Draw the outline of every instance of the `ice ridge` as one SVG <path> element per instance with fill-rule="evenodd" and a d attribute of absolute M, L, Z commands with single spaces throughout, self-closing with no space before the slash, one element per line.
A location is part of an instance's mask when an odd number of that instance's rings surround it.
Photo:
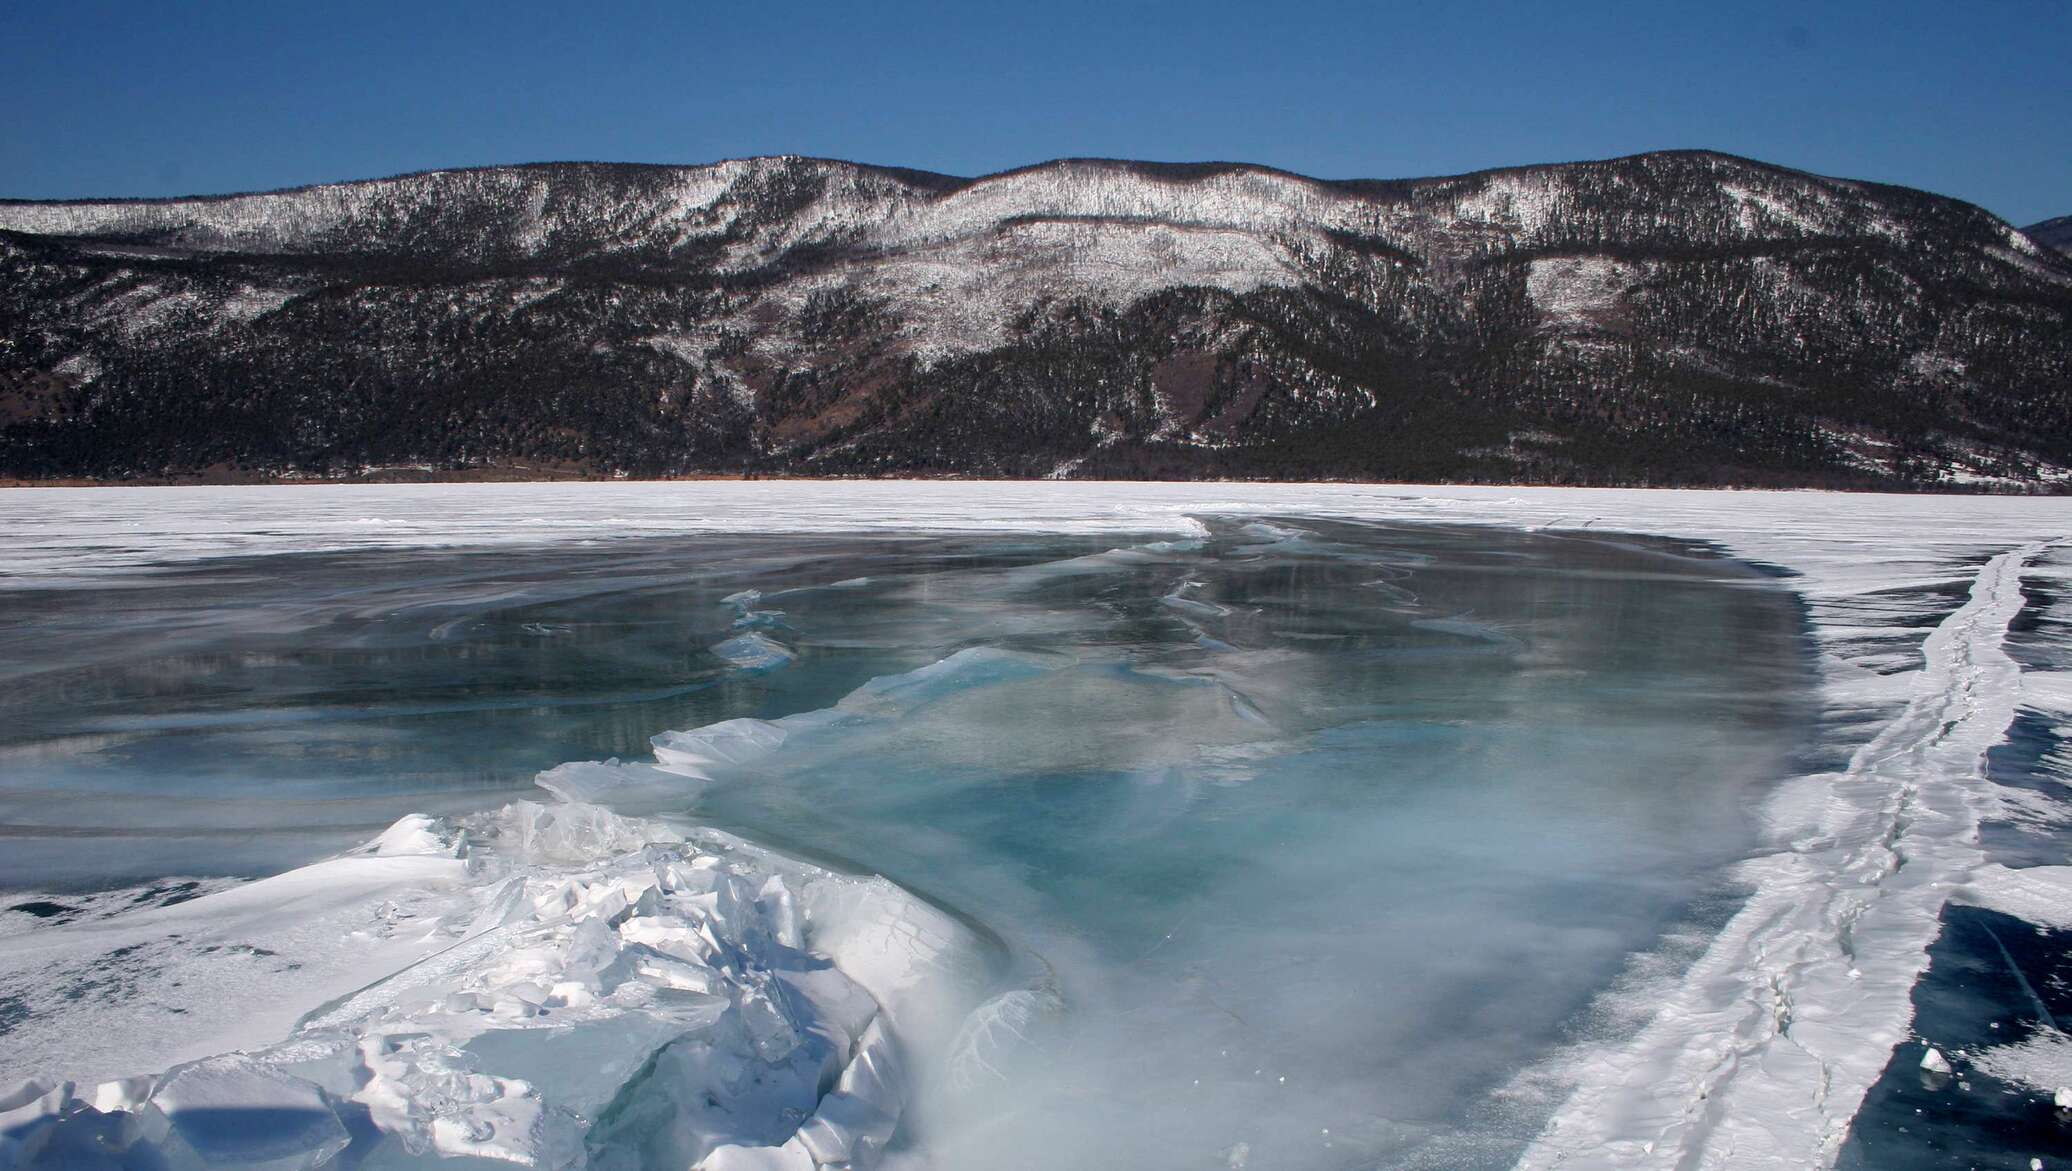
<path fill-rule="evenodd" d="M 1984 866 L 1976 831 L 1987 797 L 1982 758 L 2010 724 L 2020 695 L 2020 669 L 2001 644 L 2022 603 L 2021 568 L 2046 546 L 2030 543 L 1991 558 L 1977 574 L 1966 602 L 1928 635 L 1910 701 L 1834 775 L 1800 778 L 1806 801 L 1785 795 L 1780 806 L 1811 811 L 1787 832 L 1785 847 L 1745 866 L 1755 892 L 1631 1042 L 1582 1057 L 1570 1098 L 1520 1161 L 1519 1168 L 1825 1166 L 1835 1159 L 1862 1098 L 1905 1033 L 1912 989 L 1924 967 L 1952 886 Z"/>
<path fill-rule="evenodd" d="M 521 803 L 459 821 L 408 816 L 350 857 L 274 878 L 275 894 L 333 882 L 336 865 L 414 858 L 447 866 L 448 888 L 402 909 L 379 887 L 349 905 L 346 917 L 388 922 L 414 943 L 391 971 L 307 1013 L 285 1039 L 177 1064 L 165 1072 L 86 1083 L 32 1080 L 0 1094 L 0 1166 L 201 1168 L 436 1167 L 455 1159 L 548 1168 L 868 1168 L 891 1140 L 907 1105 L 906 1044 L 930 1030 L 933 1014 L 969 1007 L 957 981 L 983 966 L 980 941 L 956 921 L 881 879 L 851 878 L 787 860 L 716 833 L 684 834 L 660 822 L 622 817 L 595 805 Z M 277 922 L 252 938 L 295 937 L 293 918 L 311 913 L 288 899 L 270 901 Z M 194 900 L 190 916 L 205 919 L 249 887 Z"/>

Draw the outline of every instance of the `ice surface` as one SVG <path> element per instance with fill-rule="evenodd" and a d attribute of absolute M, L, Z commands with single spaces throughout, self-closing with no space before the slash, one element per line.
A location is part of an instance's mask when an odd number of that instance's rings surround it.
<path fill-rule="evenodd" d="M 2027 1086 L 2050 1096 L 2054 1105 L 2061 1109 L 2072 1108 L 2068 1088 L 2072 1088 L 2072 1038 L 2054 1029 L 2041 1031 L 2019 1043 L 1985 1049 L 1971 1058 L 1974 1066 L 2003 1080 Z"/>
<path fill-rule="evenodd" d="M 873 568 L 868 586 L 786 595 L 780 615 L 748 586 L 690 646 L 854 654 L 853 670 L 724 668 L 765 697 L 655 738 L 655 764 L 570 762 L 540 776 L 558 802 L 424 815 L 332 860 L 172 906 L 74 918 L 0 937 L 0 976 L 28 1013 L 2 1040 L 7 1066 L 66 1078 L 0 1097 L 9 1154 L 50 1160 L 100 1143 L 191 1151 L 212 1140 L 127 1077 L 195 1068 L 241 1048 L 252 1108 L 309 1124 L 305 1154 L 335 1143 L 309 1093 L 353 1136 L 364 1108 L 380 1137 L 345 1156 L 372 1167 L 434 1158 L 732 1160 L 746 1167 L 917 1158 L 933 1144 L 957 1165 L 1007 1165 L 1039 1135 L 1054 1156 L 1297 1165 L 1419 1157 L 1451 1165 L 1682 1166 L 1824 1163 L 1898 1040 L 1943 902 L 1958 897 L 2044 924 L 2071 899 L 2064 870 L 1987 862 L 1977 828 L 2001 806 L 1981 788 L 1979 760 L 2021 711 L 2063 721 L 2063 675 L 2002 651 L 2025 576 L 2047 572 L 2065 525 L 2054 501 L 1372 487 L 755 484 L 8 493 L 9 585 L 21 591 L 108 577 L 147 584 L 161 562 L 300 549 L 403 549 L 712 533 L 857 531 L 1135 534 L 1130 546 L 943 577 Z M 1587 641 L 1546 616 L 1593 611 L 1579 578 L 1515 611 L 1473 595 L 1472 579 L 1558 569 L 1559 558 L 1507 544 L 1520 533 L 1608 549 L 1607 531 L 1676 534 L 1779 569 L 1810 620 L 1829 746 L 1763 804 L 1758 855 L 1736 872 L 1747 898 L 1698 930 L 1689 965 L 1631 966 L 1634 1027 L 1482 1054 L 1489 1038 L 1563 1017 L 1534 996 L 1596 998 L 1647 938 L 1574 946 L 1598 924 L 1535 922 L 1626 892 L 1660 890 L 1643 914 L 1674 916 L 1692 894 L 1666 816 L 1720 829 L 1686 794 L 1509 785 L 1484 800 L 1419 768 L 1453 733 L 1371 709 L 1380 679 L 1419 680 L 1427 703 L 1472 694 L 1497 716 L 1459 775 L 1554 778 L 1597 751 L 1577 725 L 1628 705 L 1714 703 L 1699 689 L 1588 700 Z M 1492 525 L 1491 554 L 1464 577 L 1376 553 L 1365 558 L 1366 630 L 1316 601 L 1359 550 L 1330 519 Z M 1383 1093 L 1408 1071 L 1454 1102 L 1479 1095 L 1462 1070 L 1493 1080 L 1517 1121 L 1443 1119 Z M 2051 1033 L 1967 1058 L 2047 1095 L 2066 1082 Z M 1542 867 L 1604 885 L 1555 891 L 1495 919 L 1477 898 Z M 891 879 L 848 878 L 700 830 L 727 823 Z M 1399 837 L 1372 836 L 1346 780 L 1367 769 L 1390 785 Z M 64 992 L 113 975 L 146 994 L 95 999 L 92 1031 L 63 1012 Z M 767 1080 L 720 1117 L 699 1093 L 748 1067 Z M 1635 848 L 1619 870 L 1593 871 L 1592 841 L 1624 832 Z M 1316 823 L 1271 800 L 1281 790 L 1334 795 Z M 814 632 L 832 593 L 855 599 L 841 636 Z M 538 643 L 581 644 L 582 623 L 541 618 Z M 1433 829 L 1460 823 L 1492 838 L 1479 852 Z M 1649 621 L 1626 609 L 1622 642 L 1645 645 Z M 1404 941 L 1446 938 L 1428 970 Z M 554 1053 L 578 1054 L 592 1078 L 563 1077 Z M 1227 555 L 1260 559 L 1253 571 L 1199 569 Z M 538 599 L 537 586 L 510 586 L 478 598 Z M 1261 1037 L 1331 1038 L 1278 1052 Z M 253 1126 L 249 1165 L 276 1157 Z M 1710 729 L 1660 756 L 1706 751 Z M 1647 745 L 1638 714 L 1615 742 Z M 1504 955 L 1516 982 L 1484 982 Z M 1218 518 L 1272 517 L 1241 533 Z M 1339 892 L 1371 892 L 1366 917 Z"/>
<path fill-rule="evenodd" d="M 2072 930 L 2072 900 L 2066 897 L 2072 890 L 2072 866 L 2038 866 L 2015 869 L 1995 863 L 1985 863 L 1972 869 L 1961 886 L 1953 894 L 1957 900 L 1991 908 L 2031 923 L 2061 930 Z"/>
<path fill-rule="evenodd" d="M 146 1073 L 285 1035 L 303 1013 L 440 949 L 442 941 L 425 930 L 430 916 L 469 881 L 469 863 L 443 850 L 424 854 L 363 853 L 334 859 L 167 907 L 152 907 L 16 938 L 0 957 L 0 975 L 20 1013 L 5 1039 L 9 1067 L 58 1073 L 84 1083 Z M 84 1030 L 70 1015 L 90 1010 L 95 1027 Z"/>
<path fill-rule="evenodd" d="M 1294 1136 L 1333 1127 L 1343 1150 L 1402 1151 L 1432 1144 L 1432 1132 L 1364 1133 L 1353 1100 L 1376 1076 L 1361 1052 L 1455 1044 L 1429 970 L 1405 976 L 1385 1011 L 1325 1008 L 1319 1000 L 1450 935 L 1464 967 L 1517 962 L 1512 919 L 1463 941 L 1455 926 L 1486 914 L 1482 884 L 1457 884 L 1454 873 L 1518 869 L 1555 883 L 1594 850 L 1544 830 L 1581 828 L 1522 789 L 1449 797 L 1439 780 L 1370 789 L 1361 774 L 1393 756 L 1421 760 L 1449 734 L 1359 721 L 1378 687 L 1399 704 L 1421 689 L 1406 664 L 1482 664 L 1507 672 L 1526 643 L 1490 620 L 1395 615 L 1389 640 L 1319 602 L 1339 587 L 1366 613 L 1377 567 L 1433 563 L 1394 546 L 1373 552 L 1283 527 L 1232 534 L 1234 563 L 1172 564 L 1169 552 L 1095 557 L 968 578 L 957 598 L 986 597 L 996 618 L 1072 593 L 1112 599 L 1116 581 L 1147 574 L 1162 583 L 1143 597 L 1163 610 L 1176 582 L 1219 602 L 1211 613 L 1176 612 L 1233 638 L 1214 659 L 1132 660 L 1084 634 L 1060 654 L 972 646 L 854 688 L 826 706 L 767 721 L 736 720 L 656 737 L 657 757 L 693 776 L 697 816 L 835 850 L 1023 935 L 1017 942 L 1061 968 L 1069 998 L 1034 956 L 1024 955 L 1029 983 L 996 993 L 973 1015 L 912 1030 L 947 1052 L 929 1086 L 930 1133 L 953 1163 L 1003 1166 L 1060 1156 L 1184 1161 L 1243 1141 L 1261 1157 L 1322 1153 Z M 1272 1086 L 1343 1082 L 1270 1123 L 1230 1048 L 1273 1065 Z M 1445 902 L 1352 949 L 1330 939 L 1352 915 L 1373 916 L 1371 889 L 1409 906 L 1432 897 Z M 1393 1106 L 1443 1113 L 1466 1064 L 1493 1060 L 1469 1049 L 1428 1067 L 1429 1090 L 1394 1090 Z M 1436 863 L 1427 851 L 1440 825 L 1481 824 L 1490 851 Z M 1599 774 L 1605 768 L 1585 739 L 1572 747 L 1543 741 L 1506 750 L 1547 763 L 1581 749 Z M 1050 936 L 1032 907 L 1071 905 L 1079 938 Z M 1089 1099 L 1139 1118 L 1139 1136 L 1083 1114 Z M 1179 1069 L 1210 1076 L 1208 1094 L 1173 1093 L 1167 1079 Z M 1333 680 L 1325 650 L 1353 654 L 1360 681 Z M 1315 578 L 1293 606 L 1278 575 L 1298 567 Z M 1209 1102 L 1223 1107 L 1199 1136 L 1173 1132 Z M 1292 962 L 1314 969 L 1293 995 L 1280 974 Z M 1662 767 L 1688 751 L 1673 735 L 1660 744 Z M 1005 1094 L 1022 1116 L 985 1123 Z M 868 971 L 866 958 L 834 951 L 844 971 Z M 1540 1011 L 1523 987 L 1492 995 Z M 1325 1046 L 1328 1065 L 1298 1057 L 1304 1044 Z M 1098 629 L 1116 618 L 1098 606 L 1080 620 Z M 1735 817 L 1731 786 L 1716 793 L 1722 817 Z M 1281 842 L 1304 842 L 1303 861 L 1287 858 Z M 1632 776 L 1653 779 L 1657 769 L 1635 758 Z M 1318 822 L 1303 803 L 1337 812 Z"/>

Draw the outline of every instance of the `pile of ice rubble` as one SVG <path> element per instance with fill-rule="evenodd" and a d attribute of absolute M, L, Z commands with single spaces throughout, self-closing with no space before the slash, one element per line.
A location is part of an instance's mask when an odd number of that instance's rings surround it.
<path fill-rule="evenodd" d="M 793 1168 L 870 1166 L 899 1125 L 911 1080 L 902 1059 L 914 1047 L 945 1049 L 989 958 L 983 941 L 952 919 L 882 879 L 849 878 L 772 855 L 724 835 L 620 816 L 595 805 L 522 803 L 456 820 L 409 816 L 360 849 L 307 870 L 380 872 L 408 859 L 403 882 L 366 891 L 357 908 L 383 939 L 408 944 L 401 967 L 306 1014 L 284 1041 L 177 1065 L 163 1074 L 88 1084 L 31 1082 L 0 1092 L 0 1166 L 86 1168 L 384 1168 L 451 1166 Z M 294 915 L 301 870 L 189 903 L 187 921 L 206 921 L 209 902 L 272 883 L 279 915 Z"/>

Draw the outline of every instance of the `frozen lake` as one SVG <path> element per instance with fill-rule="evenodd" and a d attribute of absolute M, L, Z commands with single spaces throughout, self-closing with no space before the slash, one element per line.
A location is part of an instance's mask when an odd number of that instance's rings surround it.
<path fill-rule="evenodd" d="M 1976 903 L 1994 905 L 1996 831 L 2033 867 L 2060 847 L 2041 804 L 2023 820 L 1964 796 L 2000 782 L 1953 774 L 2003 739 L 2024 694 L 2031 742 L 2061 703 L 2041 581 L 2059 574 L 2049 503 L 1766 495 L 1137 486 L 726 484 L 5 494 L 21 551 L 0 587 L 0 880 L 17 909 L 0 924 L 0 1073 L 75 1079 L 77 1097 L 42 1095 L 47 1164 L 110 1118 L 165 1114 L 206 1162 L 251 1161 L 302 1148 L 341 1168 L 469 1156 L 554 1166 L 810 1166 L 816 1159 L 948 1167 L 1309 1167 L 1704 1166 L 1744 1124 L 1787 1146 L 1796 1072 L 1759 1054 L 1791 1024 L 1749 998 L 1795 994 L 1801 1047 L 1834 1043 L 1818 1090 L 1849 1099 L 1796 1150 L 1844 1157 L 1856 1100 L 1903 1055 L 1910 1000 L 1948 891 L 1981 874 Z M 1868 883 L 1892 892 L 1831 944 L 1822 902 Z M 2001 766 L 2050 799 L 2052 740 Z M 1705 1055 L 1724 1038 L 1751 1056 L 1746 1077 Z M 1964 679 L 1964 716 L 1926 710 Z M 1937 783 L 1961 786 L 1945 835 Z M 1676 1102 L 1732 1102 L 1712 1117 Z"/>

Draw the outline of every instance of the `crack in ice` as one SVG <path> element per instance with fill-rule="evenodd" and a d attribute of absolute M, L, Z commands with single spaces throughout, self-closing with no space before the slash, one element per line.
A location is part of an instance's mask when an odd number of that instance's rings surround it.
<path fill-rule="evenodd" d="M 1571 1097 L 1520 1161 L 1519 1167 L 1670 1167 L 1692 1171 L 1769 1161 L 1784 1165 L 1828 1165 L 1837 1154 L 1855 1110 L 1910 1020 L 1912 988 L 1927 959 L 1948 889 L 1985 861 L 1976 841 L 1984 754 L 2014 719 L 2021 672 L 2001 643 L 2023 603 L 2020 570 L 2048 544 L 2034 541 L 1995 556 L 1978 572 L 1967 601 L 1928 636 L 1913 699 L 1831 778 L 1819 832 L 1751 865 L 1757 889 L 1636 1039 L 1583 1060 Z"/>

